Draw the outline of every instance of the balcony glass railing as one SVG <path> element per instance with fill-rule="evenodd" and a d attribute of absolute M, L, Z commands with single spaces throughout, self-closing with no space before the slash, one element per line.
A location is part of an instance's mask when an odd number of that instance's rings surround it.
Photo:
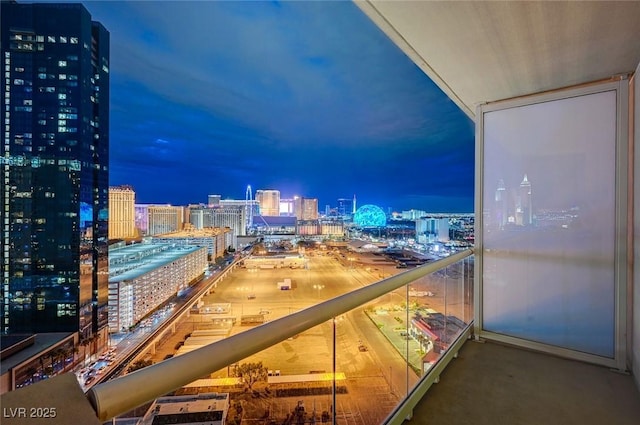
<path fill-rule="evenodd" d="M 413 406 L 432 382 L 437 379 L 449 352 L 453 356 L 469 331 L 473 316 L 473 258 L 471 249 L 405 272 L 256 327 L 209 345 L 94 387 L 88 394 L 100 418 L 106 420 L 167 393 L 184 394 L 215 392 L 230 394 L 229 423 L 314 423 L 356 424 L 399 423 L 410 414 Z"/>

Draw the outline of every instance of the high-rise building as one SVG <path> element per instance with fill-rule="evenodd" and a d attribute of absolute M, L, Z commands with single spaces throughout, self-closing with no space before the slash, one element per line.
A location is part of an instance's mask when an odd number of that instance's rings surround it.
<path fill-rule="evenodd" d="M 415 225 L 416 237 L 419 243 L 446 242 L 450 240 L 449 233 L 449 218 L 428 218 L 420 218 L 415 221 Z"/>
<path fill-rule="evenodd" d="M 245 235 L 252 226 L 253 222 L 253 217 L 259 215 L 259 202 L 255 200 L 248 199 L 244 200 L 224 199 L 220 201 L 220 206 L 223 208 L 236 207 L 240 207 L 243 211 L 242 213 L 245 218 L 245 231 L 242 233 L 238 233 L 238 235 Z"/>
<path fill-rule="evenodd" d="M 294 216 L 295 206 L 295 199 L 293 198 L 289 198 L 287 199 L 280 199 L 279 208 L 279 215 L 284 216 Z"/>
<path fill-rule="evenodd" d="M 2 197 L 3 237 L 1 241 L 3 278 L 0 328 L 3 333 L 23 332 L 80 331 L 83 337 L 107 328 L 108 275 L 107 248 L 109 133 L 109 33 L 100 23 L 92 21 L 89 13 L 81 4 L 22 4 L 2 1 L 0 33 L 3 65 Z"/>
<path fill-rule="evenodd" d="M 533 222 L 533 216 L 531 202 L 532 193 L 531 192 L 531 184 L 528 179 L 527 175 L 525 174 L 521 183 L 520 182 L 518 197 L 518 204 L 516 210 L 516 224 L 524 226 L 530 226 Z"/>
<path fill-rule="evenodd" d="M 202 206 L 190 207 L 189 223 L 196 229 L 223 227 L 228 227 L 233 231 L 234 239 L 238 236 L 242 236 L 246 235 L 246 209 L 242 206 L 228 206 L 212 208 Z"/>
<path fill-rule="evenodd" d="M 182 230 L 184 222 L 184 208 L 179 206 L 163 205 L 164 206 L 155 205 L 151 205 L 147 207 L 148 215 L 148 235 L 155 235 L 179 231 Z"/>
<path fill-rule="evenodd" d="M 136 236 L 135 215 L 135 192 L 130 186 L 121 186 L 119 187 L 109 187 L 109 239 L 119 239 L 132 238 Z"/>
<path fill-rule="evenodd" d="M 135 218 L 135 226 L 138 233 L 143 236 L 147 235 L 149 230 L 148 219 L 148 208 L 152 205 L 144 204 L 134 204 Z"/>
<path fill-rule="evenodd" d="M 318 198 L 312 198 L 300 197 L 296 196 L 294 199 L 294 209 L 297 220 L 318 220 Z"/>
<path fill-rule="evenodd" d="M 255 197 L 259 204 L 260 211 L 260 215 L 265 216 L 280 216 L 280 192 L 277 190 L 258 190 Z"/>
<path fill-rule="evenodd" d="M 506 188 L 503 179 L 499 179 L 497 188 L 495 194 L 495 210 L 493 219 L 495 220 L 495 223 L 499 229 L 503 229 L 508 219 Z"/>
<path fill-rule="evenodd" d="M 355 197 L 354 195 L 354 199 L 342 198 L 337 199 L 337 213 L 339 217 L 352 216 L 354 213 Z"/>
<path fill-rule="evenodd" d="M 318 198 L 302 198 L 302 220 L 314 220 L 318 219 Z"/>

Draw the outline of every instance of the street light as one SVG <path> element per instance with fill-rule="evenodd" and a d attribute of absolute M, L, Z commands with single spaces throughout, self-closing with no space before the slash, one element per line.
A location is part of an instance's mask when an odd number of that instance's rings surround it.
<path fill-rule="evenodd" d="M 313 285 L 313 288 L 317 290 L 318 296 L 319 299 L 320 297 L 320 290 L 321 290 L 326 286 L 324 285 L 316 284 L 318 285 Z"/>

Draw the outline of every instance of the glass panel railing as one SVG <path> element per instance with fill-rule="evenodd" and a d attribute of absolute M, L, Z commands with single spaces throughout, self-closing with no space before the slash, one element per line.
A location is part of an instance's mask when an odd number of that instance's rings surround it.
<path fill-rule="evenodd" d="M 355 267 L 350 263 L 345 275 L 325 274 L 311 270 L 288 271 L 293 277 L 296 292 L 313 298 L 317 304 L 307 307 L 293 298 L 293 291 L 277 289 L 275 284 L 267 286 L 248 276 L 252 273 L 269 274 L 273 271 L 243 271 L 236 280 L 228 279 L 226 288 L 218 287 L 215 295 L 208 299 L 181 324 L 176 325 L 175 334 L 167 341 L 171 354 L 156 347 L 157 364 L 93 388 L 89 395 L 101 418 L 109 418 L 135 405 L 170 391 L 184 395 L 208 392 L 229 393 L 227 423 L 239 423 L 245 419 L 257 423 L 300 423 L 373 424 L 384 423 L 413 395 L 453 342 L 472 320 L 473 262 L 470 250 L 414 269 L 386 271 L 400 273 L 373 284 L 381 271 Z M 337 296 L 331 294 L 338 286 L 341 293 L 349 285 L 360 288 Z"/>

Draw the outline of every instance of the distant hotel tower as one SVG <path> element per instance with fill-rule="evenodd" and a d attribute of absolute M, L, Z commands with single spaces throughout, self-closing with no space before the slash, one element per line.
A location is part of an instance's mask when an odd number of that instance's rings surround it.
<path fill-rule="evenodd" d="M 148 235 L 156 235 L 174 232 L 182 230 L 184 222 L 184 208 L 180 206 L 162 205 L 149 205 L 147 209 L 148 212 L 147 221 L 148 219 L 147 228 Z"/>
<path fill-rule="evenodd" d="M 318 198 L 309 198 L 296 196 L 294 200 L 295 203 L 294 208 L 295 215 L 297 220 L 318 220 Z"/>
<path fill-rule="evenodd" d="M 498 183 L 498 187 L 495 194 L 495 216 L 494 218 L 499 229 L 503 229 L 508 220 L 508 208 L 505 184 L 504 183 L 503 179 L 499 179 Z"/>
<path fill-rule="evenodd" d="M 340 217 L 344 217 L 353 216 L 355 213 L 355 194 L 353 199 L 341 198 L 337 199 L 337 215 Z"/>
<path fill-rule="evenodd" d="M 257 190 L 255 198 L 259 203 L 260 215 L 265 216 L 280 216 L 280 192 L 277 190 Z"/>
<path fill-rule="evenodd" d="M 136 236 L 135 217 L 135 192 L 130 186 L 121 186 L 119 187 L 109 187 L 109 239 L 121 239 L 132 238 Z"/>
<path fill-rule="evenodd" d="M 527 176 L 525 173 L 523 180 L 520 184 L 518 196 L 518 203 L 516 211 L 516 224 L 524 226 L 528 226 L 533 223 L 532 204 L 531 206 L 532 201 L 531 184 L 528 180 Z"/>
<path fill-rule="evenodd" d="M 87 10 L 80 4 L 20 4 L 2 1 L 0 8 L 1 22 L 0 29 L 3 82 L 2 179 L 2 299 L 0 329 L 2 333 L 33 332 L 80 332 L 84 337 L 107 328 L 108 270 L 107 251 L 109 119 L 109 32 L 99 23 L 93 22 Z"/>

